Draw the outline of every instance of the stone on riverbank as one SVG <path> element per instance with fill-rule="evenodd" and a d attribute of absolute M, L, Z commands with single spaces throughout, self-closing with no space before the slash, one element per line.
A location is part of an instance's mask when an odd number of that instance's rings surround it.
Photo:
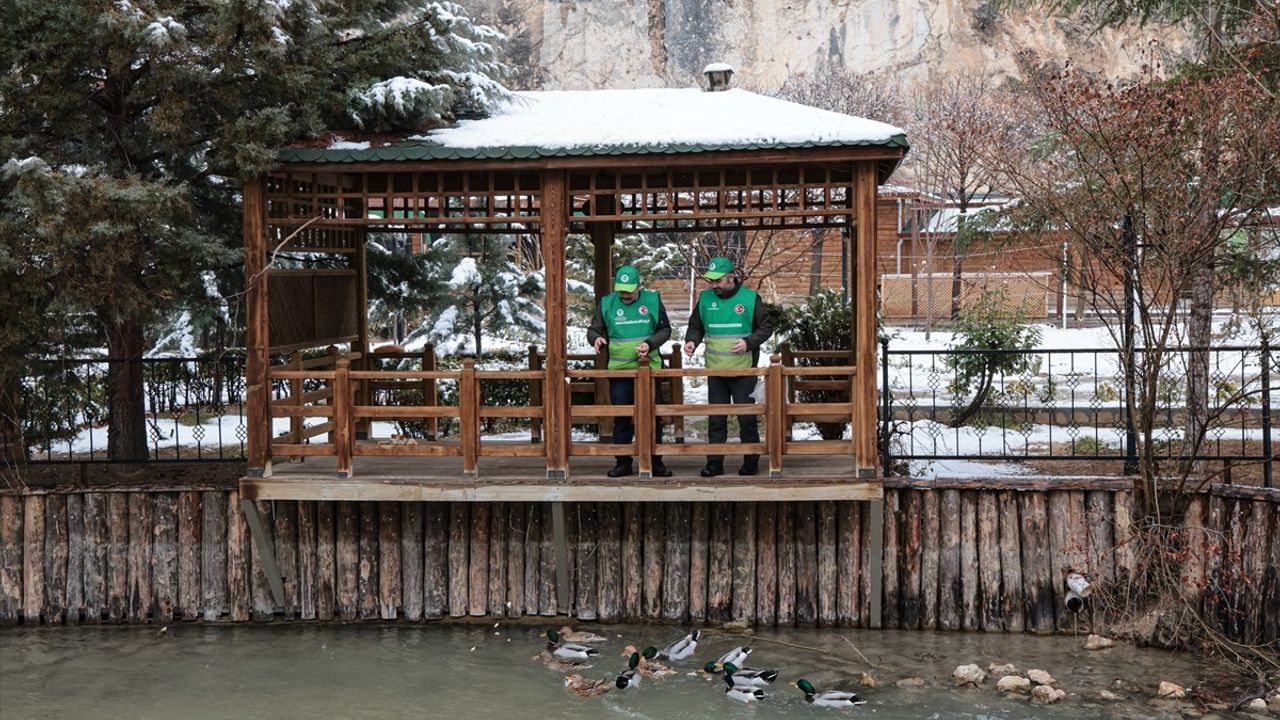
<path fill-rule="evenodd" d="M 1113 647 L 1115 643 L 1112 639 L 1094 634 L 1088 635 L 1082 649 L 1089 650 L 1096 650 L 1105 649 Z"/>
<path fill-rule="evenodd" d="M 1027 676 L 1035 685 L 1051 686 L 1056 684 L 1056 680 L 1048 672 L 1037 669 L 1032 669 L 1027 672 Z"/>
<path fill-rule="evenodd" d="M 911 677 L 898 680 L 895 684 L 897 687 L 905 689 L 918 689 L 926 687 L 927 685 L 926 681 L 922 678 L 918 677 Z"/>
<path fill-rule="evenodd" d="M 1047 685 L 1038 685 L 1031 690 L 1031 703 L 1039 705 L 1045 705 L 1057 703 L 1066 695 L 1065 691 L 1051 687 Z"/>
<path fill-rule="evenodd" d="M 1031 690 L 1031 681 L 1027 678 L 1016 675 L 1006 675 L 998 680 L 996 687 L 998 692 L 1009 694 L 1029 694 Z"/>
<path fill-rule="evenodd" d="M 953 672 L 953 681 L 956 686 L 980 685 L 986 676 L 985 672 L 975 664 L 958 665 Z"/>
<path fill-rule="evenodd" d="M 1157 695 L 1159 698 L 1174 699 L 1183 699 L 1186 695 L 1186 689 L 1174 683 L 1166 681 L 1161 681 L 1158 688 Z"/>
<path fill-rule="evenodd" d="M 868 672 L 864 672 L 859 675 L 858 683 L 861 687 L 872 688 L 876 688 L 881 686 L 881 681 L 872 674 Z"/>
<path fill-rule="evenodd" d="M 997 679 L 1009 675 L 1018 675 L 1019 671 L 1015 665 L 1011 664 L 999 664 L 992 662 L 988 667 L 988 671 L 989 675 Z"/>
<path fill-rule="evenodd" d="M 1242 709 L 1246 712 L 1260 714 L 1264 715 L 1268 714 L 1268 705 L 1267 701 L 1260 697 L 1259 698 L 1255 698 L 1246 703 Z"/>

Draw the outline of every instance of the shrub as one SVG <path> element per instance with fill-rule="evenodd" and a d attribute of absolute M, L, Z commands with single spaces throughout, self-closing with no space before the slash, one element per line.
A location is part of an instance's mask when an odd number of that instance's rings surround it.
<path fill-rule="evenodd" d="M 1038 367 L 1038 358 L 1029 354 L 1009 351 L 1030 350 L 1039 342 L 1039 329 L 1028 323 L 1021 309 L 1008 309 L 1004 291 L 984 291 L 977 301 L 964 309 L 957 319 L 952 349 L 969 351 L 982 350 L 997 351 L 989 353 L 959 353 L 948 355 L 945 362 L 955 375 L 950 387 L 958 406 L 971 395 L 967 405 L 952 417 L 952 427 L 959 427 L 980 411 L 991 395 L 996 374 L 1013 375 L 1034 372 Z"/>

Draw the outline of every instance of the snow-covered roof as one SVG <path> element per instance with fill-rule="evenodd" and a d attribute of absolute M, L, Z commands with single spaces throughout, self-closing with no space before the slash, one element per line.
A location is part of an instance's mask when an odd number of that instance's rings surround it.
<path fill-rule="evenodd" d="M 904 130 L 881 122 L 827 111 L 737 89 L 709 93 L 698 89 L 643 89 L 623 90 L 518 92 L 487 118 L 461 121 L 455 126 L 405 138 L 367 142 L 358 137 L 337 137 L 325 148 L 288 148 L 281 153 L 281 162 L 361 162 L 387 160 L 481 159 L 522 159 L 544 157 L 704 152 L 709 151 L 852 146 L 908 147 Z"/>

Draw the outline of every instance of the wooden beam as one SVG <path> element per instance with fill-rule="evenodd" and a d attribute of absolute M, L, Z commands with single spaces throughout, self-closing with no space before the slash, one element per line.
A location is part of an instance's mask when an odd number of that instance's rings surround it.
<path fill-rule="evenodd" d="M 570 428 L 566 417 L 568 408 L 568 394 L 565 380 L 567 368 L 565 353 L 566 349 L 565 247 L 568 215 L 568 202 L 566 177 L 564 171 L 547 171 L 543 173 L 540 212 L 540 228 L 544 260 L 546 289 L 544 298 L 546 337 L 545 381 L 543 402 L 545 421 L 547 463 L 546 468 L 547 479 L 566 479 L 568 467 L 568 436 Z"/>
<path fill-rule="evenodd" d="M 243 240 L 245 263 L 246 314 L 246 411 L 248 472 L 252 476 L 268 478 L 271 474 L 271 455 L 270 451 L 271 423 L 269 408 L 270 386 L 267 378 L 268 366 L 269 327 L 266 265 L 264 181 L 260 176 L 245 180 L 243 187 Z"/>
<path fill-rule="evenodd" d="M 276 560 L 275 549 L 272 541 L 267 535 L 263 518 L 254 501 L 243 497 L 240 503 L 242 511 L 248 523 L 252 539 L 259 552 L 259 556 L 263 563 L 262 569 L 267 579 L 275 605 L 281 607 L 285 605 L 283 582 L 279 566 Z"/>
<path fill-rule="evenodd" d="M 853 382 L 858 391 L 853 399 L 856 421 L 853 428 L 857 473 L 860 478 L 875 477 L 877 473 L 876 440 L 876 374 L 873 369 L 877 367 L 876 240 L 876 200 L 877 184 L 876 167 L 873 162 L 858 162 L 854 168 L 854 206 L 857 220 L 854 241 L 849 243 L 850 263 L 850 287 L 854 321 L 853 335 L 854 365 L 863 370 L 856 375 Z"/>

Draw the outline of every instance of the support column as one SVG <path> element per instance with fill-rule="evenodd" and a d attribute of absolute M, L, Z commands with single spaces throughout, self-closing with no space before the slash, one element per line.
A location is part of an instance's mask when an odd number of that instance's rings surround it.
<path fill-rule="evenodd" d="M 875 258 L 876 242 L 876 205 L 877 183 L 875 162 L 865 161 L 854 164 L 854 205 L 856 224 L 854 236 L 849 244 L 850 294 L 853 312 L 852 344 L 857 372 L 855 404 L 856 423 L 853 432 L 857 473 L 859 478 L 873 478 L 877 475 L 876 422 L 877 311 Z"/>
<path fill-rule="evenodd" d="M 568 201 L 565 173 L 559 170 L 548 170 L 543 173 L 541 190 L 540 223 L 546 286 L 544 301 L 546 329 L 546 354 L 543 405 L 547 480 L 564 480 L 567 476 L 568 438 L 570 430 L 566 376 L 565 244 L 567 231 Z"/>
<path fill-rule="evenodd" d="M 267 377 L 269 361 L 268 284 L 266 263 L 264 179 L 260 176 L 245 180 L 243 188 L 243 235 L 246 287 L 246 411 L 248 476 L 253 477 L 269 477 L 271 473 L 269 396 L 270 388 Z"/>
<path fill-rule="evenodd" d="M 368 275 L 367 252 L 368 232 L 367 228 L 361 228 L 355 260 L 358 286 L 357 323 L 358 340 L 352 347 L 352 352 L 358 352 L 361 356 L 355 364 L 355 369 L 366 370 L 371 368 L 369 352 L 368 291 Z M 369 417 L 358 420 L 355 426 L 355 441 L 369 439 L 372 421 Z M 359 381 L 356 398 L 358 405 L 371 405 L 370 381 Z"/>
<path fill-rule="evenodd" d="M 616 222 L 594 222 L 589 224 L 593 250 L 593 282 L 596 305 L 612 291 L 613 268 L 612 263 L 612 250 L 615 234 Z M 612 215 L 615 211 L 616 203 L 613 195 L 595 195 L 592 199 L 594 214 Z M 594 383 L 595 405 L 609 405 L 609 381 L 604 378 L 597 378 Z M 611 438 L 613 429 L 613 417 L 598 417 L 597 422 L 601 442 L 607 442 L 606 438 Z M 596 364 L 597 369 L 605 369 L 607 365 L 607 349 L 597 353 Z"/>

